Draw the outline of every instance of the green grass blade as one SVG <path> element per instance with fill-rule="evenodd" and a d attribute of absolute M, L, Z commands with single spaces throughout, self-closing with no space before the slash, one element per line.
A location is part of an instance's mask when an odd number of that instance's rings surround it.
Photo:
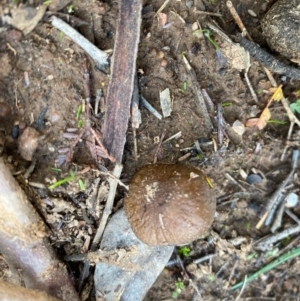
<path fill-rule="evenodd" d="M 271 270 L 276 267 L 282 263 L 286 261 L 294 258 L 300 255 L 300 247 L 295 249 L 294 249 L 284 254 L 277 259 L 270 263 L 265 266 L 247 278 L 246 284 L 254 280 L 263 274 Z M 244 283 L 244 281 L 242 281 L 231 287 L 231 290 L 234 290 L 240 288 Z"/>

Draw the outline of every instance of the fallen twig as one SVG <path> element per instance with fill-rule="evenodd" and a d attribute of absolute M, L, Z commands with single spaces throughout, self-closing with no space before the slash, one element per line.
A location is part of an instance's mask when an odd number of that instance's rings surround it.
<path fill-rule="evenodd" d="M 157 162 L 157 160 L 158 154 L 162 144 L 166 131 L 166 129 L 164 129 L 161 135 L 160 140 L 157 147 L 155 152 L 154 159 L 153 163 L 156 164 Z"/>
<path fill-rule="evenodd" d="M 222 17 L 222 14 L 218 13 L 209 12 L 205 11 L 193 10 L 194 13 L 202 15 L 206 15 L 213 16 Z"/>
<path fill-rule="evenodd" d="M 112 66 L 111 79 L 108 89 L 106 101 L 106 110 L 103 129 L 103 144 L 111 155 L 120 163 L 122 159 L 124 147 L 126 140 L 126 134 L 130 112 L 130 106 L 133 90 L 134 78 L 136 71 L 136 61 L 140 31 L 141 17 L 142 1 L 138 0 L 120 0 L 119 5 L 119 14 L 116 38 L 114 49 L 114 57 Z"/>
<path fill-rule="evenodd" d="M 259 241 L 259 242 L 256 247 L 258 249 L 264 251 L 269 249 L 271 245 L 293 234 L 300 232 L 300 225 L 297 225 L 284 230 Z"/>
<path fill-rule="evenodd" d="M 78 296 L 72 284 L 66 269 L 64 265 L 58 259 L 48 239 L 49 231 L 40 217 L 32 205 L 28 200 L 25 194 L 11 174 L 8 168 L 0 158 L 0 207 L 1 211 L 0 218 L 0 250 L 12 272 L 18 269 L 22 269 L 22 280 L 28 288 L 32 288 L 40 290 L 52 295 L 65 301 L 74 301 L 79 300 Z"/>
<path fill-rule="evenodd" d="M 292 169 L 288 176 L 286 178 L 278 188 L 273 194 L 271 198 L 269 200 L 266 206 L 266 210 L 268 214 L 266 218 L 265 224 L 268 225 L 270 224 L 273 217 L 273 215 L 276 209 L 280 202 L 278 201 L 281 194 L 284 189 L 288 183 L 289 183 L 293 176 L 295 172 L 297 165 L 299 154 L 299 150 L 294 150 L 293 153 L 292 159 L 292 163 L 291 165 Z"/>
<path fill-rule="evenodd" d="M 143 106 L 156 117 L 160 120 L 162 119 L 162 115 L 149 103 L 141 94 L 140 99 L 140 101 Z"/>
<path fill-rule="evenodd" d="M 247 274 L 244 279 L 244 281 L 240 292 L 235 300 L 235 301 L 239 301 L 242 295 L 242 293 L 243 293 L 247 283 Z"/>
<path fill-rule="evenodd" d="M 142 121 L 141 118 L 141 113 L 139 107 L 139 99 L 140 99 L 139 95 L 138 78 L 136 73 L 134 81 L 134 87 L 131 104 L 131 122 L 133 134 L 134 150 L 134 157 L 136 162 L 138 157 L 137 151 L 138 152 L 137 144 L 136 129 L 138 129 Z"/>
<path fill-rule="evenodd" d="M 99 243 L 105 228 L 108 218 L 110 215 L 112 211 L 113 204 L 115 197 L 116 190 L 119 182 L 119 177 L 120 177 L 123 166 L 121 164 L 117 163 L 114 168 L 113 172 L 113 176 L 117 178 L 118 179 L 114 179 L 110 178 L 108 180 L 110 186 L 104 211 L 102 216 L 101 221 L 94 238 L 91 246 L 91 250 L 94 251 L 97 249 Z"/>
<path fill-rule="evenodd" d="M 157 16 L 161 11 L 162 13 L 162 10 L 166 7 L 170 0 L 165 0 L 165 1 L 155 14 L 154 17 Z"/>
<path fill-rule="evenodd" d="M 102 51 L 99 49 L 85 38 L 69 25 L 60 19 L 52 15 L 51 20 L 51 24 L 66 35 L 82 48 L 86 51 L 85 52 L 89 54 L 95 62 L 96 65 L 99 69 L 104 71 L 108 66 L 109 65 L 108 60 L 108 55 L 106 52 Z"/>
<path fill-rule="evenodd" d="M 247 190 L 236 180 L 229 174 L 227 173 L 225 173 L 225 177 L 234 183 L 238 186 L 239 186 L 242 191 L 246 192 Z"/>
<path fill-rule="evenodd" d="M 278 60 L 273 56 L 263 49 L 257 44 L 252 41 L 248 40 L 244 38 L 237 34 L 236 41 L 250 53 L 250 55 L 263 65 L 272 71 L 276 73 L 284 75 L 291 78 L 299 80 L 300 78 L 300 70 L 297 68 L 288 65 Z"/>

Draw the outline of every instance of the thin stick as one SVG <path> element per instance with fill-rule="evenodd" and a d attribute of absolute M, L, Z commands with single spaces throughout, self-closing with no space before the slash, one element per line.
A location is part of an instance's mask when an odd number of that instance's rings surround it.
<path fill-rule="evenodd" d="M 270 236 L 265 239 L 261 240 L 257 245 L 256 247 L 260 250 L 264 251 L 269 249 L 270 245 L 271 245 L 293 234 L 300 232 L 300 225 L 298 225 L 289 228 Z"/>
<path fill-rule="evenodd" d="M 244 282 L 241 290 L 239 294 L 235 300 L 235 301 L 239 301 L 243 293 L 247 283 L 247 275 L 245 275 Z"/>
<path fill-rule="evenodd" d="M 272 218 L 272 215 L 274 212 L 279 203 L 278 200 L 283 190 L 290 181 L 292 178 L 295 172 L 299 155 L 299 150 L 295 150 L 293 151 L 292 162 L 292 170 L 283 182 L 273 194 L 271 198 L 269 200 L 266 206 L 267 212 L 269 212 L 266 221 L 267 224 L 269 224 L 269 222 Z M 274 208 L 275 206 L 275 210 Z"/>
<path fill-rule="evenodd" d="M 136 129 L 138 129 L 140 124 L 141 124 L 141 114 L 139 108 L 139 99 L 140 99 L 139 95 L 138 78 L 136 73 L 134 81 L 134 87 L 131 104 L 131 122 L 133 134 L 134 150 L 134 158 L 136 162 L 138 157 L 137 151 L 138 153 L 137 142 Z"/>
<path fill-rule="evenodd" d="M 203 257 L 193 260 L 193 263 L 198 264 L 199 264 L 205 261 L 210 260 L 217 255 L 215 254 L 211 254 L 207 255 Z"/>
<path fill-rule="evenodd" d="M 99 107 L 100 100 L 102 96 L 103 92 L 102 93 L 102 89 L 97 89 L 95 102 L 95 106 L 94 113 L 96 117 L 98 115 Z M 102 110 L 99 111 L 102 113 L 103 113 Z M 102 109 L 104 108 L 100 108 Z"/>
<path fill-rule="evenodd" d="M 280 206 L 277 210 L 275 218 L 271 228 L 271 232 L 274 233 L 277 229 L 281 227 L 282 223 L 282 219 L 285 207 L 285 201 L 283 201 L 284 196 L 282 195 L 278 198 L 280 201 Z"/>
<path fill-rule="evenodd" d="M 195 13 L 202 15 L 208 15 L 213 16 L 222 17 L 222 14 L 218 13 L 209 12 L 203 11 L 194 10 Z"/>
<path fill-rule="evenodd" d="M 229 174 L 227 173 L 225 173 L 225 177 L 230 180 L 234 183 L 241 188 L 242 191 L 247 191 L 242 185 Z"/>
<path fill-rule="evenodd" d="M 163 145 L 164 144 L 167 142 L 168 142 L 173 139 L 177 139 L 181 137 L 182 136 L 182 132 L 180 131 L 170 137 L 163 141 Z"/>
<path fill-rule="evenodd" d="M 257 96 L 249 79 L 248 74 L 248 70 L 245 70 L 244 74 L 246 83 L 247 83 L 249 89 L 252 96 L 252 97 L 257 104 L 259 101 Z"/>
<path fill-rule="evenodd" d="M 137 139 L 136 132 L 136 128 L 133 127 L 132 129 L 133 133 L 134 150 L 134 158 L 136 162 L 138 158 L 138 154 Z"/>
<path fill-rule="evenodd" d="M 110 187 L 104 211 L 103 212 L 102 218 L 99 226 L 96 233 L 91 246 L 91 250 L 94 251 L 97 249 L 99 243 L 104 231 L 108 218 L 110 215 L 112 211 L 113 204 L 115 197 L 117 187 L 119 182 L 115 179 L 109 178 L 108 180 Z M 119 179 L 120 176 L 122 171 L 123 167 L 121 164 L 117 163 L 113 171 L 113 176 Z"/>
<path fill-rule="evenodd" d="M 249 40 L 253 40 L 252 39 L 245 26 L 244 25 L 237 12 L 231 1 L 227 1 L 226 4 L 226 5 L 235 21 L 238 26 L 242 32 L 242 35 L 247 37 Z"/>
<path fill-rule="evenodd" d="M 294 221 L 300 225 L 300 220 L 290 209 L 286 208 L 284 210 L 286 214 L 290 216 Z"/>
<path fill-rule="evenodd" d="M 298 119 L 291 110 L 289 104 L 288 100 L 287 100 L 284 96 L 281 100 L 282 103 L 284 108 L 286 111 L 289 119 L 291 123 L 297 124 L 300 128 L 300 121 Z"/>
<path fill-rule="evenodd" d="M 73 41 L 81 47 L 87 53 L 91 56 L 95 63 L 97 67 L 101 70 L 105 70 L 108 66 L 109 65 L 108 60 L 108 54 L 103 51 L 99 49 L 65 22 L 58 18 L 52 15 L 51 20 L 51 24 L 66 35 Z"/>
<path fill-rule="evenodd" d="M 166 7 L 170 0 L 166 0 L 158 10 L 155 14 L 154 17 L 155 17 Z"/>
<path fill-rule="evenodd" d="M 152 163 L 156 164 L 157 162 L 157 157 L 160 147 L 161 149 L 162 142 L 164 138 L 166 131 L 166 129 L 164 129 L 161 136 L 159 143 L 156 149 L 154 157 L 154 162 Z"/>
<path fill-rule="evenodd" d="M 233 41 L 220 29 L 214 24 L 210 22 L 208 22 L 207 25 L 209 28 L 215 32 L 231 45 L 234 45 Z"/>
<path fill-rule="evenodd" d="M 151 113 L 157 118 L 160 120 L 162 119 L 162 115 L 149 103 L 141 94 L 140 99 L 140 101 L 143 106 Z"/>
<path fill-rule="evenodd" d="M 239 259 L 235 256 L 234 255 L 235 259 L 234 257 L 235 261 L 233 267 L 230 274 L 229 278 L 227 282 L 228 284 L 230 283 L 232 278 L 234 274 L 239 261 Z"/>

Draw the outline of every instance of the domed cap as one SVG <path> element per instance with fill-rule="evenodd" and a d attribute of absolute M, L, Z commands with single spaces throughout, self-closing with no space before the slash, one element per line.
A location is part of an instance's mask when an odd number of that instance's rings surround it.
<path fill-rule="evenodd" d="M 194 167 L 183 165 L 160 164 L 146 165 L 136 173 L 131 182 L 129 193 L 125 201 L 125 211 L 130 224 L 134 233 L 140 240 L 149 245 L 180 245 L 189 243 L 203 235 L 210 227 L 213 221 L 216 208 L 216 203 L 213 192 L 206 181 L 203 173 Z"/>

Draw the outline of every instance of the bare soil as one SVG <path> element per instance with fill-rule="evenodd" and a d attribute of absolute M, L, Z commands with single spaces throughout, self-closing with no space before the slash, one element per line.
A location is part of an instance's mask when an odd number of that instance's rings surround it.
<path fill-rule="evenodd" d="M 289 120 L 281 103 L 275 103 L 270 107 L 272 119 L 286 123 L 268 124 L 262 131 L 247 127 L 242 135 L 235 132 L 233 124 L 237 119 L 244 124 L 250 117 L 257 116 L 266 104 L 271 95 L 271 85 L 259 63 L 251 59 L 249 78 L 259 98 L 259 103 L 255 103 L 245 82 L 243 72 L 232 68 L 230 62 L 219 69 L 215 48 L 209 41 L 194 34 L 193 24 L 198 21 L 203 29 L 207 28 L 207 21 L 215 20 L 227 35 L 236 34 L 238 29 L 226 6 L 226 1 L 212 0 L 203 1 L 204 8 L 196 1 L 171 1 L 163 11 L 167 16 L 167 28 L 163 28 L 154 14 L 164 4 L 162 0 L 144 1 L 143 18 L 137 63 L 140 85 L 140 93 L 160 112 L 159 92 L 169 87 L 171 94 L 173 106 L 172 116 L 159 120 L 141 106 L 142 123 L 137 131 L 138 161 L 134 157 L 133 132 L 129 124 L 123 160 L 124 167 L 121 179 L 127 185 L 135 171 L 146 164 L 153 163 L 159 139 L 164 131 L 166 139 L 181 131 L 181 137 L 164 143 L 157 154 L 158 163 L 176 163 L 186 153 L 183 149 L 191 147 L 196 140 L 217 141 L 203 148 L 203 157 L 193 153 L 181 163 L 201 167 L 212 183 L 217 197 L 243 191 L 245 195 L 232 202 L 218 201 L 217 213 L 211 231 L 204 239 L 198 240 L 189 245 L 190 251 L 189 256 L 181 256 L 187 273 L 195 286 L 186 277 L 179 264 L 166 267 L 144 300 L 173 300 L 177 282 L 183 282 L 184 286 L 177 296 L 177 300 L 200 300 L 194 286 L 200 291 L 203 300 L 235 300 L 239 291 L 231 291 L 230 287 L 259 269 L 272 259 L 261 251 L 256 251 L 254 242 L 270 233 L 269 227 L 256 228 L 267 200 L 289 173 L 292 148 L 288 149 L 284 159 L 280 160 L 284 148 L 289 127 Z M 95 162 L 86 145 L 84 137 L 77 145 L 71 162 L 57 167 L 56 164 L 60 149 L 70 146 L 73 141 L 62 136 L 70 128 L 77 128 L 76 112 L 85 97 L 84 86 L 84 52 L 72 41 L 50 25 L 46 17 L 25 37 L 18 31 L 9 27 L 1 34 L 0 53 L 0 102 L 6 102 L 13 113 L 0 115 L 0 142 L 3 155 L 32 202 L 43 216 L 52 231 L 51 239 L 60 256 L 86 252 L 97 228 L 105 202 L 105 197 L 100 204 L 98 217 L 86 203 L 89 218 L 96 220 L 91 225 L 83 215 L 80 203 L 85 203 L 94 188 L 93 184 L 99 175 L 97 170 L 100 165 L 109 167 L 106 160 Z M 119 4 L 115 1 L 84 1 L 73 0 L 74 11 L 70 14 L 87 23 L 81 25 L 75 22 L 74 27 L 102 50 L 113 49 Z M 282 264 L 246 286 L 240 300 L 299 300 L 300 260 L 296 258 Z M 270 52 L 261 31 L 260 20 L 274 1 L 237 0 L 233 3 L 254 40 Z M 19 155 L 18 140 L 10 134 L 15 123 L 19 123 L 21 133 L 24 124 L 37 128 L 39 135 L 39 145 L 33 157 L 37 165 L 27 182 L 19 174 L 23 172 L 31 165 Z M 213 105 L 211 116 L 215 131 L 210 132 L 204 127 L 193 88 L 193 83 L 182 59 L 183 53 L 196 73 L 198 82 L 211 98 Z M 88 57 L 93 107 L 97 89 L 103 89 L 104 99 L 110 78 L 95 67 L 94 62 Z M 300 82 L 286 79 L 274 74 L 277 83 L 282 83 L 285 97 L 294 102 L 300 89 Z M 26 182 L 43 184 L 45 188 L 57 180 L 68 176 L 70 170 L 77 172 L 75 180 L 59 187 L 51 192 L 46 189 L 33 188 Z M 216 109 L 218 104 L 222 105 L 225 135 L 221 144 L 217 140 L 217 116 Z M 254 173 L 254 169 L 265 177 L 260 184 L 248 185 L 241 175 L 241 169 L 248 175 Z M 279 251 L 292 242 L 294 247 L 298 246 L 297 236 L 290 236 L 273 247 Z M 122 207 L 125 191 L 120 189 L 116 197 L 114 210 Z M 198 5 L 197 10 L 220 13 L 222 17 L 201 15 L 194 11 L 194 2 Z M 214 33 L 210 34 L 222 50 L 229 45 L 220 37 Z M 296 224 L 289 216 L 284 216 L 280 230 Z M 103 113 L 92 119 L 96 129 L 101 130 Z M 196 264 L 192 261 L 210 254 L 216 255 L 210 260 Z M 1 267 L 1 277 L 9 280 L 9 273 L 2 262 Z M 70 265 L 76 283 L 79 273 L 78 265 Z M 48 108 L 41 126 L 38 118 L 45 107 Z M 100 177 L 104 194 L 107 190 L 106 177 Z M 293 190 L 300 187 L 296 171 Z M 82 300 L 94 300 L 92 290 Z M 82 191 L 78 183 L 79 178 L 83 180 L 86 190 Z M 228 178 L 227 173 L 240 182 L 240 186 Z M 296 126 L 293 133 L 296 141 L 299 130 Z M 292 209 L 297 216 L 300 207 Z M 2 1 L 1 5 L 6 8 L 9 3 Z M 61 11 L 67 16 L 67 8 Z"/>

